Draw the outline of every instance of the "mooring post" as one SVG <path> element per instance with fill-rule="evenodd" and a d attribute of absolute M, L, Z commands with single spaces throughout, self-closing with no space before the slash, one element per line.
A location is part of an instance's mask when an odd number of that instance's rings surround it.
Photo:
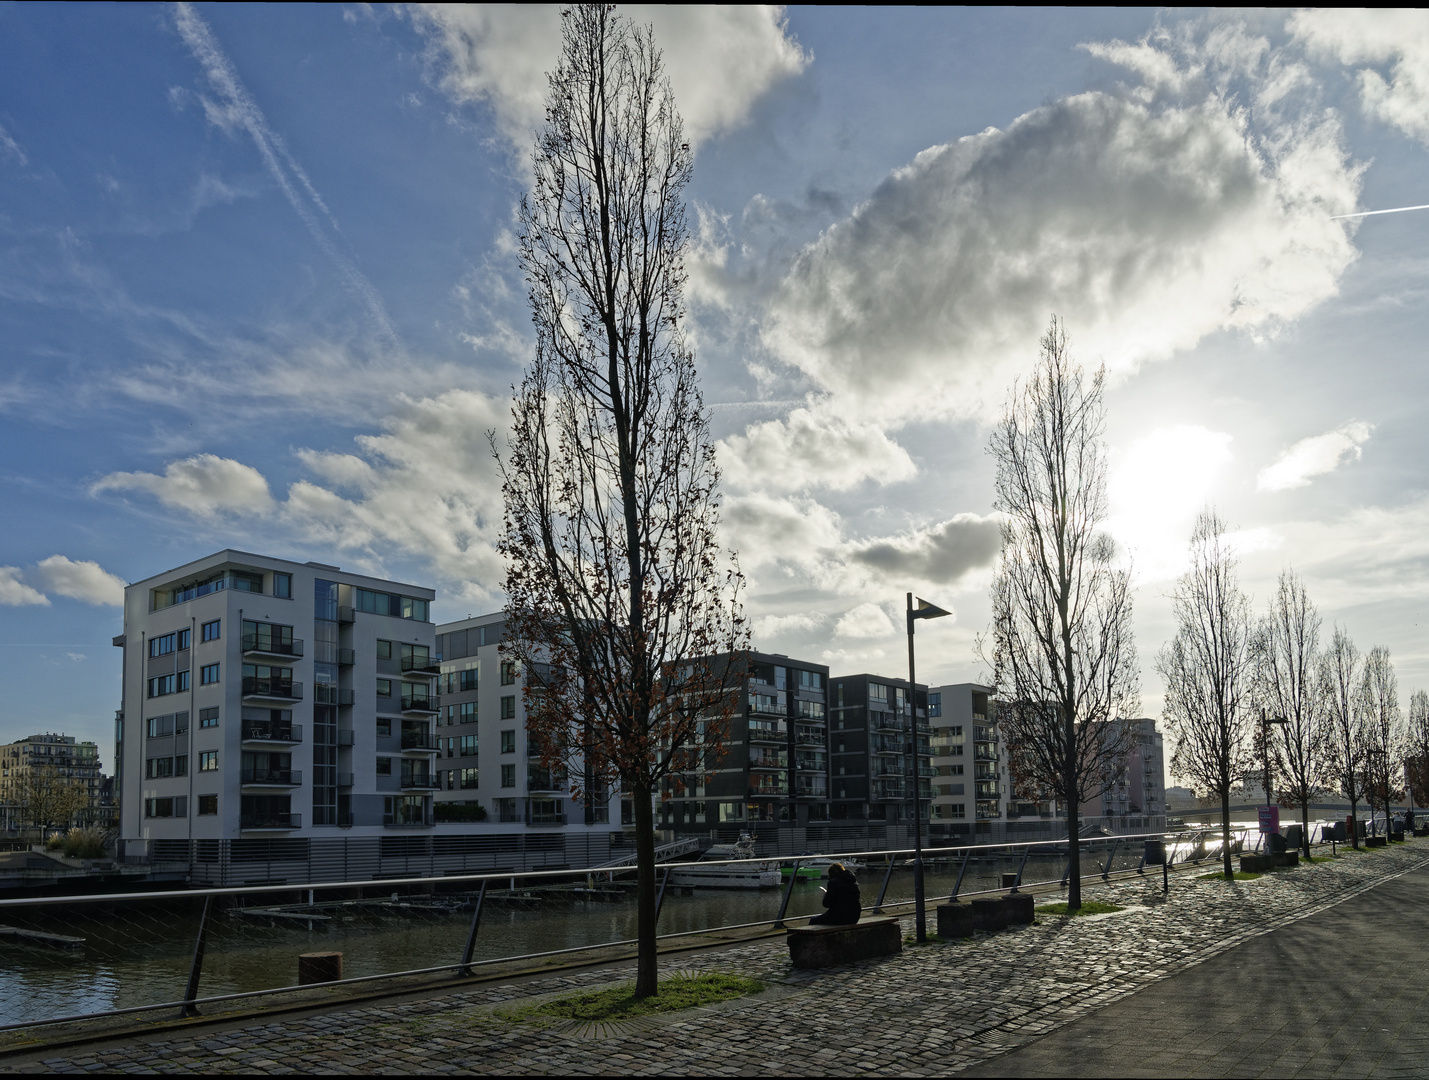
<path fill-rule="evenodd" d="M 483 878 L 480 887 L 474 909 L 473 917 L 465 947 L 461 966 L 457 973 L 459 977 L 472 975 L 471 966 L 474 951 L 474 947 L 479 927 L 485 894 L 488 882 Z"/>
<path fill-rule="evenodd" d="M 197 1000 L 206 943 L 206 937 L 213 896 L 209 894 L 205 898 L 195 944 L 185 996 L 179 1015 L 180 1019 L 201 1015 L 194 1002 Z"/>

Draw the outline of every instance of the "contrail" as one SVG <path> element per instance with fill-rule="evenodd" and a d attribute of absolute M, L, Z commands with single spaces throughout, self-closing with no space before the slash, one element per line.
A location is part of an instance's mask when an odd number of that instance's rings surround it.
<path fill-rule="evenodd" d="M 337 249 L 309 204 L 309 199 L 337 231 L 337 222 L 305 172 L 288 151 L 280 136 L 272 130 L 256 103 L 239 80 L 237 74 L 209 28 L 187 2 L 175 4 L 175 22 L 180 35 L 202 67 L 210 83 L 220 96 L 227 115 L 247 131 L 255 143 L 269 171 L 315 240 L 336 266 L 350 289 L 363 303 L 380 332 L 392 346 L 400 349 L 401 345 L 381 298 L 369 280 Z M 307 195 L 307 200 L 295 189 L 289 170 Z"/>
<path fill-rule="evenodd" d="M 1429 209 L 1429 204 L 1362 212 L 1334 216 L 1329 220 L 1337 220 L 1403 212 Z"/>

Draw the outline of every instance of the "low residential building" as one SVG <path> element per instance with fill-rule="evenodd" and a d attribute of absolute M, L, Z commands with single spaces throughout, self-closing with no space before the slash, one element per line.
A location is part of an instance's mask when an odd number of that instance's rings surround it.
<path fill-rule="evenodd" d="M 914 823 L 914 782 L 923 800 L 932 800 L 934 772 L 927 686 L 919 684 L 910 696 L 910 684 L 905 680 L 870 674 L 831 677 L 830 727 L 831 809 L 834 822 Z M 928 818 L 929 802 L 923 802 L 923 817 Z"/>
<path fill-rule="evenodd" d="M 33 734 L 10 744 L 0 745 L 0 829 L 11 834 L 34 828 L 66 828 L 72 825 L 105 825 L 100 757 L 96 743 L 61 734 Z"/>
<path fill-rule="evenodd" d="M 123 679 L 117 750 L 121 837 L 128 857 L 189 858 L 193 843 L 205 844 L 199 855 L 218 862 L 276 852 L 308 853 L 305 842 L 316 838 L 401 836 L 433 827 L 436 693 L 435 629 L 429 617 L 432 589 L 350 573 L 322 563 L 301 563 L 227 549 L 126 587 L 123 632 L 113 643 L 123 649 Z"/>

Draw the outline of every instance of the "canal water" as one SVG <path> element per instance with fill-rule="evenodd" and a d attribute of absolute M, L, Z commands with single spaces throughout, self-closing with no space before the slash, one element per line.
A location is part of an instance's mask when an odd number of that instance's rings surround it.
<path fill-rule="evenodd" d="M 115 901 L 93 906 L 9 908 L 0 917 L 8 925 L 85 939 L 77 949 L 41 948 L 0 940 L 0 1026 L 181 1000 L 186 983 L 203 901 L 180 893 L 158 901 Z M 256 917 L 237 907 L 224 907 L 211 919 L 200 990 L 202 996 L 275 988 L 297 983 L 297 955 L 313 951 L 341 951 L 346 977 L 383 974 L 459 962 L 471 923 L 470 897 L 458 894 L 409 895 L 325 905 L 320 888 L 313 908 L 284 907 L 290 914 L 312 913 L 326 918 Z M 491 890 L 484 907 L 473 959 L 491 960 L 628 939 L 635 935 L 635 902 L 629 893 L 604 901 L 545 896 L 517 903 Z M 665 896 L 658 932 L 668 934 L 775 919 L 784 889 L 698 890 Z M 972 858 L 960 889 L 964 893 L 999 888 L 1002 874 L 1017 872 L 1021 855 Z M 960 862 L 930 860 L 924 874 L 929 905 L 944 901 L 953 888 Z M 1025 883 L 1061 880 L 1066 856 L 1031 855 L 1023 872 Z M 822 911 L 820 883 L 800 880 L 790 897 L 788 915 L 809 915 Z M 883 884 L 885 865 L 867 865 L 858 872 L 865 911 L 872 907 Z M 889 877 L 887 905 L 913 897 L 912 870 L 899 866 Z M 1139 843 L 1120 846 L 1112 869 L 1135 869 L 1142 855 Z M 1110 851 L 1084 853 L 1083 878 L 1098 875 Z M 1181 846 L 1177 859 L 1190 855 L 1189 847 Z"/>

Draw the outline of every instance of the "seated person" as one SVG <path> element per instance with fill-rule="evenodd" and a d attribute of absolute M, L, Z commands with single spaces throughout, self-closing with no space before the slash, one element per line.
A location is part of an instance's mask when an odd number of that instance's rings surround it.
<path fill-rule="evenodd" d="M 828 909 L 825 913 L 810 920 L 810 925 L 848 925 L 857 923 L 861 915 L 861 900 L 859 888 L 855 876 L 840 863 L 834 863 L 829 867 L 828 884 L 822 899 L 823 906 Z"/>

